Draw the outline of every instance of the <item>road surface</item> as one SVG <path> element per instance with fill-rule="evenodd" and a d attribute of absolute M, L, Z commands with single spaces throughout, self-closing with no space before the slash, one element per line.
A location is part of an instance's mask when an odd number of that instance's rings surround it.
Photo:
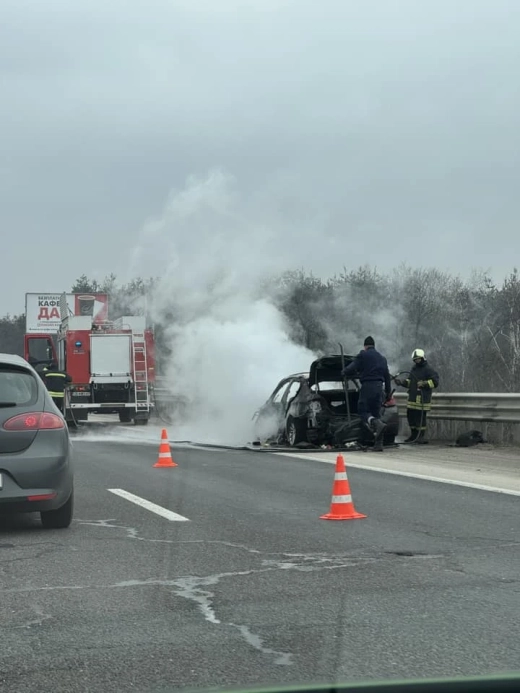
<path fill-rule="evenodd" d="M 329 509 L 334 468 L 315 459 L 259 453 L 173 448 L 176 469 L 154 469 L 158 447 L 154 444 L 74 439 L 76 466 L 76 520 L 68 531 L 41 530 L 38 515 L 0 520 L 1 627 L 0 686 L 6 690 L 45 692 L 119 690 L 162 691 L 186 688 L 249 686 L 505 672 L 520 669 L 520 499 L 516 496 L 348 466 L 355 507 L 369 517 L 363 520 L 331 523 L 318 518 Z"/>

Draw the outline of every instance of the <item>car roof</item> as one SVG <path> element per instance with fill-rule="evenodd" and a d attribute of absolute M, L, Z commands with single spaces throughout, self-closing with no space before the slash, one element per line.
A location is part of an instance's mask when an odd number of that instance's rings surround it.
<path fill-rule="evenodd" d="M 28 362 L 24 358 L 20 356 L 15 354 L 5 353 L 0 353 L 0 363 L 8 365 L 12 365 L 21 366 L 27 368 L 28 370 L 32 370 L 32 368 Z"/>

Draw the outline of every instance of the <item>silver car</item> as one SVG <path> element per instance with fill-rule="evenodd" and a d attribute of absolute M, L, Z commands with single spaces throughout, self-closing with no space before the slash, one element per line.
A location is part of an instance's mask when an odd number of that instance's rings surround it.
<path fill-rule="evenodd" d="M 68 428 L 62 415 L 50 396 L 41 378 L 28 362 L 16 355 L 0 353 L 0 514 L 40 512 L 42 525 L 47 528 L 66 528 L 70 526 L 73 515 L 73 473 L 71 463 L 71 445 Z"/>

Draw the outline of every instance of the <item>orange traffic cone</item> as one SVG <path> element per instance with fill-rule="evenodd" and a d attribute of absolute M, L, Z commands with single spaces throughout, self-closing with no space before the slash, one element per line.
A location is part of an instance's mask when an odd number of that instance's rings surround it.
<path fill-rule="evenodd" d="M 172 459 L 171 451 L 167 434 L 166 429 L 162 429 L 161 440 L 157 462 L 152 466 L 155 468 L 159 468 L 174 467 L 178 466 Z"/>
<path fill-rule="evenodd" d="M 362 519 L 367 517 L 367 516 L 357 512 L 354 506 L 352 498 L 344 460 L 343 456 L 340 453 L 337 457 L 331 504 L 329 513 L 320 516 L 320 519 L 331 520 L 339 520 Z"/>

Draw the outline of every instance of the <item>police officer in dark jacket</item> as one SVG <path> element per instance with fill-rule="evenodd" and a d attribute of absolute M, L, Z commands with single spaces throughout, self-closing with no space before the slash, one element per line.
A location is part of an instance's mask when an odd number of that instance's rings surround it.
<path fill-rule="evenodd" d="M 395 379 L 396 384 L 408 389 L 407 418 L 411 433 L 404 443 L 413 443 L 424 444 L 427 427 L 426 422 L 427 414 L 431 409 L 432 391 L 439 387 L 439 375 L 426 361 L 424 349 L 415 349 L 412 355 L 414 365 L 407 379 Z"/>
<path fill-rule="evenodd" d="M 54 402 L 63 414 L 64 412 L 64 400 L 66 387 L 72 380 L 71 376 L 67 373 L 60 370 L 55 362 L 53 362 L 47 367 L 45 367 L 42 374 L 45 385 Z"/>
<path fill-rule="evenodd" d="M 383 400 L 383 385 L 385 392 L 385 400 L 391 395 L 391 381 L 387 361 L 385 357 L 375 349 L 375 343 L 373 337 L 369 336 L 364 341 L 364 348 L 357 356 L 351 364 L 345 368 L 343 375 L 347 377 L 357 377 L 361 383 L 361 388 L 358 401 L 358 413 L 362 420 L 375 435 L 374 450 L 383 451 L 382 440 L 384 430 L 387 426 L 380 419 Z"/>

